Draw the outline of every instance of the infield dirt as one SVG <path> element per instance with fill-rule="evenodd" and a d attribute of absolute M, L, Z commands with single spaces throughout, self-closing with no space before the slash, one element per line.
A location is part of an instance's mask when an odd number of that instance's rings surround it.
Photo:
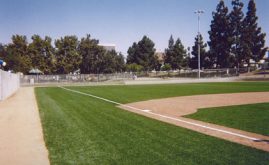
<path fill-rule="evenodd" d="M 239 105 L 259 103 L 269 102 L 269 92 L 252 92 L 250 93 L 243 93 L 221 94 L 202 95 L 188 96 L 159 99 L 152 100 L 133 103 L 127 104 L 128 106 L 137 108 L 145 111 L 141 111 L 132 109 L 125 106 L 120 106 L 120 108 L 136 113 L 159 120 L 165 122 L 196 131 L 205 134 L 248 146 L 252 147 L 269 152 L 269 137 L 267 136 L 257 134 L 235 129 L 217 125 L 195 120 L 182 117 L 182 116 L 194 113 L 200 108 L 205 108 L 226 106 Z M 226 131 L 244 136 L 260 139 L 259 141 L 250 140 L 250 139 L 238 136 L 233 135 L 225 132 Z M 205 128 L 207 127 L 220 130 L 222 131 L 216 131 L 211 129 Z M 185 122 L 183 122 L 171 119 L 169 117 L 181 120 Z M 197 126 L 196 124 L 201 125 L 206 127 Z M 195 124 L 188 124 L 187 122 L 193 123 Z M 167 117 L 169 118 L 162 117 L 162 115 Z"/>

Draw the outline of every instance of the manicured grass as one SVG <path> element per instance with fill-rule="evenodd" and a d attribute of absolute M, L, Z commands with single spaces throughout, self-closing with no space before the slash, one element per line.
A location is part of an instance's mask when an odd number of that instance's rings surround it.
<path fill-rule="evenodd" d="M 148 100 L 153 99 L 170 97 L 191 95 L 206 94 L 230 93 L 245 92 L 250 92 L 269 91 L 269 82 L 235 82 L 233 83 L 210 83 L 178 84 L 156 85 L 137 85 L 129 86 L 125 85 L 113 86 L 103 86 L 81 87 L 70 87 L 73 89 L 89 93 L 109 99 L 123 103 L 128 103 L 138 101 Z"/>
<path fill-rule="evenodd" d="M 138 115 L 122 110 L 109 103 L 89 97 L 69 92 L 60 88 L 36 88 L 36 92 L 45 139 L 49 152 L 49 157 L 52 164 L 170 164 L 257 164 L 267 164 L 269 161 L 269 153 L 208 136 Z M 122 103 L 156 98 L 194 94 L 232 92 L 255 91 L 269 90 L 269 83 L 235 83 L 229 84 L 225 83 L 217 84 L 212 84 L 159 85 L 147 86 L 114 86 L 92 87 L 71 87 L 75 89 L 105 97 Z"/>
<path fill-rule="evenodd" d="M 201 109 L 197 112 L 193 114 L 185 116 L 186 117 L 211 123 L 212 123 L 229 127 L 247 131 L 265 135 L 269 136 L 269 103 L 264 103 L 260 104 L 255 104 L 247 105 L 233 106 L 221 107 L 211 108 Z"/>

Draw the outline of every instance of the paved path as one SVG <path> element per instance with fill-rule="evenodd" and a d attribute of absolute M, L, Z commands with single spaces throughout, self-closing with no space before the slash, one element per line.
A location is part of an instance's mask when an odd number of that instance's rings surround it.
<path fill-rule="evenodd" d="M 131 103 L 124 106 L 120 106 L 121 108 L 140 114 L 159 120 L 202 133 L 220 138 L 234 142 L 249 146 L 269 152 L 269 136 L 265 136 L 257 134 L 235 129 L 217 125 L 195 120 L 182 117 L 184 115 L 195 113 L 199 108 L 204 108 L 226 106 L 234 105 L 251 104 L 258 103 L 269 102 L 269 92 L 253 92 L 249 93 L 244 93 L 222 94 L 201 95 L 191 96 L 177 97 L 144 101 L 135 103 Z M 252 139 L 260 139 L 258 141 Z"/>
<path fill-rule="evenodd" d="M 19 88 L 19 90 L 17 93 L 4 101 L 0 102 L 0 165 L 49 165 L 48 153 L 44 142 L 41 124 L 40 120 L 36 101 L 34 93 L 34 88 L 30 87 Z"/>

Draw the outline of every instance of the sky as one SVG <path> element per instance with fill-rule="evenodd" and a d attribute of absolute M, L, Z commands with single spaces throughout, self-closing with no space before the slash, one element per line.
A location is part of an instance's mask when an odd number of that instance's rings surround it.
<path fill-rule="evenodd" d="M 0 0 L 0 43 L 6 44 L 11 42 L 11 37 L 15 34 L 26 35 L 29 43 L 32 35 L 37 34 L 42 37 L 49 36 L 54 40 L 67 35 L 76 35 L 79 39 L 89 34 L 94 38 L 99 40 L 103 44 L 116 44 L 116 50 L 126 55 L 128 49 L 134 42 L 138 42 L 146 34 L 155 44 L 156 51 L 164 51 L 168 44 L 168 40 L 171 34 L 175 39 L 179 37 L 186 48 L 192 46 L 198 29 L 197 16 L 194 11 L 200 9 L 206 11 L 201 17 L 201 26 L 200 31 L 203 36 L 205 41 L 208 41 L 208 32 L 210 29 L 210 23 L 212 19 L 212 12 L 215 11 L 219 0 Z M 256 0 L 257 16 L 259 17 L 258 24 L 267 35 L 266 40 L 266 46 L 269 46 L 269 0 Z M 225 4 L 231 9 L 230 4 L 232 0 L 225 0 Z M 244 12 L 246 12 L 248 0 L 242 0 L 245 5 Z"/>

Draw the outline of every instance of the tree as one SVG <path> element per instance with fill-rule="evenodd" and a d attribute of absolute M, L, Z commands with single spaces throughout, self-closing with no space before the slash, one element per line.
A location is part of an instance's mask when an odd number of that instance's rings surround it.
<path fill-rule="evenodd" d="M 5 60 L 6 56 L 6 49 L 5 45 L 4 45 L 0 43 L 0 58 L 1 60 Z"/>
<path fill-rule="evenodd" d="M 167 71 L 171 70 L 171 65 L 167 63 L 165 64 L 161 67 L 162 72 L 163 71 Z"/>
<path fill-rule="evenodd" d="M 210 48 L 210 59 L 211 57 L 213 63 L 217 64 L 220 67 L 230 67 L 230 59 L 231 39 L 229 33 L 229 25 L 230 25 L 228 17 L 228 9 L 225 5 L 224 1 L 222 0 L 221 0 L 217 6 L 216 10 L 217 11 L 212 13 L 213 17 L 213 19 L 210 26 L 211 30 L 207 33 L 209 33 L 210 42 L 209 40 L 208 44 Z"/>
<path fill-rule="evenodd" d="M 173 37 L 171 36 L 168 42 L 168 47 L 165 51 L 165 64 L 170 64 L 170 65 L 173 70 L 180 69 L 184 66 L 186 66 L 186 62 L 183 60 L 187 59 L 187 53 L 180 39 L 178 38 L 175 43 Z"/>
<path fill-rule="evenodd" d="M 76 36 L 65 36 L 64 38 L 58 39 L 55 42 L 56 51 L 57 67 L 57 72 L 61 74 L 65 73 L 64 74 L 76 71 L 77 70 L 78 70 L 82 60 L 82 58 L 78 52 L 78 50 L 77 52 L 79 42 Z"/>
<path fill-rule="evenodd" d="M 131 63 L 133 64 L 127 64 L 126 66 L 126 70 L 130 72 L 140 72 L 144 70 L 143 66 L 139 65 L 135 63 Z"/>
<path fill-rule="evenodd" d="M 242 40 L 243 26 L 243 22 L 244 14 L 242 11 L 244 5 L 243 4 L 240 0 L 232 0 L 232 3 L 233 9 L 229 15 L 230 24 L 229 26 L 230 28 L 229 33 L 230 31 L 231 45 L 231 54 L 234 59 L 235 63 L 234 66 L 239 67 L 241 64 L 242 66 L 242 60 L 244 59 L 242 47 Z"/>
<path fill-rule="evenodd" d="M 140 63 L 139 58 L 137 57 L 139 53 L 139 48 L 136 42 L 134 42 L 131 47 L 130 46 L 127 52 L 128 53 L 127 58 L 127 64 L 136 64 Z"/>
<path fill-rule="evenodd" d="M 5 67 L 9 70 L 13 70 L 15 72 L 21 72 L 25 74 L 27 74 L 30 70 L 32 66 L 31 65 L 31 59 L 27 52 L 27 49 L 28 45 L 26 36 L 20 35 L 13 35 L 12 38 L 12 43 L 8 44 L 6 48 L 6 56 L 5 61 L 7 62 L 7 66 Z"/>
<path fill-rule="evenodd" d="M 80 66 L 81 72 L 82 73 L 93 73 L 97 74 L 101 73 L 105 73 L 122 72 L 124 69 L 124 58 L 122 54 L 120 52 L 119 54 L 115 51 L 114 50 L 110 51 L 106 51 L 102 46 L 98 46 L 99 41 L 95 39 L 91 39 L 89 34 L 86 37 L 81 39 L 78 49 L 79 54 L 82 56 L 82 62 Z"/>
<path fill-rule="evenodd" d="M 111 50 L 113 51 L 106 51 L 102 59 L 101 60 L 101 65 L 100 63 L 101 68 L 100 68 L 102 73 L 107 73 L 122 72 L 124 67 L 124 59 L 122 55 L 117 53 L 115 50 Z"/>
<path fill-rule="evenodd" d="M 117 54 L 116 59 L 116 71 L 119 72 L 123 72 L 125 69 L 125 62 L 124 55 L 120 52 L 121 53 Z"/>
<path fill-rule="evenodd" d="M 174 40 L 172 35 L 171 35 L 168 42 L 168 47 L 169 48 L 165 49 L 164 64 L 169 64 L 172 69 L 171 63 L 172 65 L 173 61 L 176 61 L 172 58 L 174 58 L 174 49 L 173 51 L 174 47 Z"/>
<path fill-rule="evenodd" d="M 205 68 L 207 69 L 212 67 L 212 63 L 211 63 L 209 55 L 206 50 L 207 45 L 208 44 L 204 43 L 202 35 L 200 33 L 200 43 L 198 41 L 198 34 L 195 38 L 195 42 L 193 48 L 192 46 L 192 51 L 191 53 L 193 57 L 190 60 L 190 67 L 193 69 L 197 69 L 198 67 L 198 44 L 200 44 L 200 63 L 201 68 Z"/>
<path fill-rule="evenodd" d="M 6 51 L 6 46 L 0 43 L 0 60 L 6 61 L 7 52 Z M 5 70 L 7 68 L 4 66 L 0 66 L 0 70 L 1 69 Z"/>
<path fill-rule="evenodd" d="M 54 54 L 54 49 L 51 44 L 51 38 L 47 36 L 43 39 L 38 35 L 34 35 L 33 37 L 32 35 L 32 43 L 29 44 L 28 49 L 28 53 L 32 60 L 32 66 L 33 68 L 37 68 L 43 72 L 45 74 L 50 74 L 55 72 L 56 70 L 55 66 L 56 60 Z"/>
<path fill-rule="evenodd" d="M 266 34 L 261 32 L 261 28 L 257 25 L 258 18 L 256 15 L 256 7 L 255 2 L 254 0 L 250 0 L 248 6 L 248 12 L 247 10 L 246 16 L 243 21 L 243 30 L 244 28 L 242 35 L 242 43 L 244 58 L 247 64 L 249 65 L 251 59 L 255 60 L 257 62 L 263 58 L 266 52 L 265 43 L 265 38 Z"/>
<path fill-rule="evenodd" d="M 134 42 L 132 46 L 128 48 L 127 64 L 137 64 L 143 66 L 143 69 L 146 71 L 156 69 L 157 59 L 157 58 L 155 55 L 155 51 L 156 51 L 154 47 L 155 45 L 151 39 L 150 39 L 146 36 L 144 36 L 141 41 L 137 42 L 139 43 Z"/>
<path fill-rule="evenodd" d="M 187 52 L 184 47 L 180 39 L 178 38 L 175 43 L 174 48 L 174 60 L 175 60 L 171 65 L 172 69 L 182 69 L 180 68 L 184 67 L 186 56 L 187 58 Z"/>
<path fill-rule="evenodd" d="M 102 47 L 98 46 L 99 41 L 95 39 L 91 39 L 89 33 L 86 37 L 81 39 L 78 49 L 78 51 L 82 58 L 82 62 L 80 66 L 81 72 L 82 73 L 87 74 L 91 73 L 95 73 L 95 74 L 99 73 L 99 67 L 98 67 L 100 64 L 99 60 L 101 56 L 105 53 L 105 51 Z"/>

